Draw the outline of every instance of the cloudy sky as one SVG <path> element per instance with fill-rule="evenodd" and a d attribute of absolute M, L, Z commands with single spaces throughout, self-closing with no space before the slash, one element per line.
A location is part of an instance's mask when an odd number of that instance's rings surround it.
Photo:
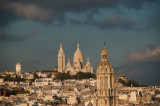
<path fill-rule="evenodd" d="M 72 62 L 77 43 L 80 42 L 80 47 L 86 62 L 88 56 L 95 71 L 97 66 L 100 61 L 100 53 L 103 46 L 103 42 L 106 41 L 106 47 L 109 53 L 109 61 L 114 67 L 116 75 L 123 74 L 127 75 L 128 79 L 136 80 L 148 85 L 160 85 L 160 79 L 158 75 L 160 75 L 160 4 L 160 0 L 0 0 L 0 72 L 10 69 L 15 71 L 15 64 L 19 61 L 22 65 L 23 70 L 33 72 L 37 70 L 50 70 L 57 66 L 57 56 L 60 44 L 62 43 L 66 58 L 70 58 Z"/>

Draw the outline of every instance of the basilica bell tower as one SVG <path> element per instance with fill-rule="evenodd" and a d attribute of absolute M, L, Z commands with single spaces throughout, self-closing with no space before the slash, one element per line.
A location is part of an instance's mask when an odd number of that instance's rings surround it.
<path fill-rule="evenodd" d="M 62 45 L 61 43 L 58 55 L 58 72 L 64 73 L 65 71 L 65 54 L 62 47 Z"/>
<path fill-rule="evenodd" d="M 96 72 L 97 78 L 97 90 L 96 95 L 94 99 L 94 106 L 118 106 L 118 100 L 117 93 L 115 88 L 114 73 L 112 65 L 109 63 L 108 58 L 108 52 L 105 46 L 105 45 L 104 43 L 104 47 L 101 52 L 101 60 L 98 66 L 97 67 L 97 74 Z"/>

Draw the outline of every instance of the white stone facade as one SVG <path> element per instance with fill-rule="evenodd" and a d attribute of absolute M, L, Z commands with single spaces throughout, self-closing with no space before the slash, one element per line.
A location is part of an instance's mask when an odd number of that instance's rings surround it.
<path fill-rule="evenodd" d="M 58 72 L 59 72 L 63 73 L 65 69 L 65 55 L 62 47 L 62 43 L 60 46 L 60 49 L 58 55 Z"/>
<path fill-rule="evenodd" d="M 97 90 L 96 94 L 94 98 L 94 105 L 92 106 L 118 106 L 118 101 L 117 92 L 115 88 L 114 73 L 112 65 L 109 63 L 108 58 L 108 52 L 105 47 L 104 47 L 101 52 L 101 61 L 99 65 L 97 67 Z"/>
<path fill-rule="evenodd" d="M 18 62 L 16 65 L 16 74 L 19 75 L 21 74 L 21 64 Z"/>
<path fill-rule="evenodd" d="M 62 45 L 60 45 L 60 49 L 58 55 L 58 72 L 65 73 L 63 72 L 67 73 L 71 73 L 69 74 L 74 75 L 77 73 L 81 71 L 82 72 L 88 72 L 93 73 L 93 68 L 91 64 L 90 63 L 89 59 L 88 57 L 86 65 L 84 65 L 84 60 L 83 55 L 79 47 L 79 42 L 77 45 L 77 49 L 74 54 L 73 61 L 73 66 L 72 66 L 69 58 L 66 66 L 65 68 L 65 54 L 63 50 Z"/>

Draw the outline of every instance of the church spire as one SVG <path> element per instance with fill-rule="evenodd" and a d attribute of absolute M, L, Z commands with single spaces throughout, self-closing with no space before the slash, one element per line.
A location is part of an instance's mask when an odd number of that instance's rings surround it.
<path fill-rule="evenodd" d="M 71 67 L 70 59 L 68 57 L 67 68 Z"/>
<path fill-rule="evenodd" d="M 60 46 L 59 53 L 63 53 L 64 52 L 62 46 L 62 44 L 60 44 Z"/>
<path fill-rule="evenodd" d="M 104 49 L 105 47 L 106 42 L 104 40 L 103 45 L 104 43 Z"/>
<path fill-rule="evenodd" d="M 62 48 L 62 42 L 60 45 L 60 48 Z"/>
<path fill-rule="evenodd" d="M 88 56 L 87 61 L 89 61 L 89 57 Z"/>
<path fill-rule="evenodd" d="M 79 49 L 79 42 L 77 45 L 77 49 Z"/>
<path fill-rule="evenodd" d="M 106 42 L 105 44 L 105 40 L 103 44 L 104 44 L 104 47 L 101 52 L 101 61 L 108 61 L 108 52 L 105 46 Z"/>
<path fill-rule="evenodd" d="M 58 55 L 58 72 L 62 72 L 60 73 L 64 72 L 65 66 L 65 54 L 62 47 L 62 44 L 60 44 L 60 47 Z"/>

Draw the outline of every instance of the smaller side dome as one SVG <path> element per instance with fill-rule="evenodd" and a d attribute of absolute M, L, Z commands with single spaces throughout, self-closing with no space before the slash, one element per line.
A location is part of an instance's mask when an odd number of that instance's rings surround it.
<path fill-rule="evenodd" d="M 71 67 L 70 59 L 68 57 L 67 67 Z"/>

